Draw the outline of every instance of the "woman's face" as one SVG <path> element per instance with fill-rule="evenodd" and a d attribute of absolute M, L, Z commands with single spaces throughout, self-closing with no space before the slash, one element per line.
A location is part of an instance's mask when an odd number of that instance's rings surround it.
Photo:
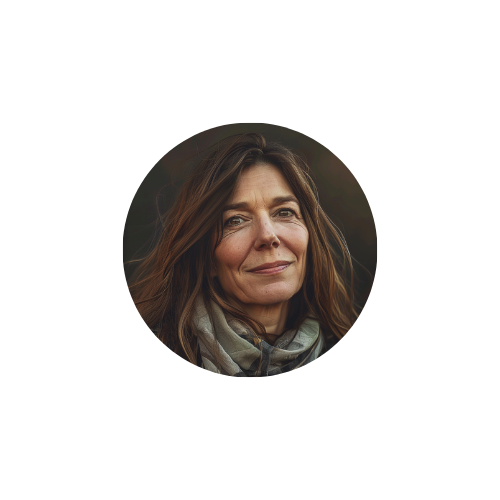
<path fill-rule="evenodd" d="M 235 189 L 223 212 L 223 239 L 215 249 L 216 275 L 227 297 L 243 304 L 271 305 L 286 301 L 300 290 L 305 276 L 308 233 L 298 202 L 280 169 L 270 164 L 256 164 L 243 170 Z"/>

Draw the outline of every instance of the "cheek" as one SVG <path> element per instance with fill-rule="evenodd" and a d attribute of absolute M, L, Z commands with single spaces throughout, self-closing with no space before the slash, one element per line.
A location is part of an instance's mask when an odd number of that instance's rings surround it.
<path fill-rule="evenodd" d="M 215 256 L 217 267 L 217 272 L 219 275 L 233 271 L 237 271 L 246 258 L 252 246 L 252 241 L 251 234 L 244 230 L 231 234 L 221 241 L 215 252 Z M 308 243 L 308 230 L 299 224 L 287 223 L 282 225 L 281 231 L 277 231 L 278 237 L 282 237 L 287 242 L 287 246 L 305 266 Z"/>
<path fill-rule="evenodd" d="M 307 229 L 303 226 L 298 224 L 292 223 L 288 223 L 283 229 L 282 235 L 286 237 L 290 250 L 299 258 L 305 259 L 307 251 L 308 243 L 309 238 Z"/>
<path fill-rule="evenodd" d="M 222 273 L 231 270 L 237 270 L 244 260 L 248 252 L 248 249 L 241 237 L 237 239 L 237 234 L 235 233 L 221 242 L 215 252 L 215 256 L 218 272 Z"/>

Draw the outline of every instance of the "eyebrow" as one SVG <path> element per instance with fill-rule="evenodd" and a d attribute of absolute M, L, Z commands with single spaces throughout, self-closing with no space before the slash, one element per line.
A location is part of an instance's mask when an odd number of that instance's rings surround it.
<path fill-rule="evenodd" d="M 272 203 L 272 207 L 283 203 L 290 202 L 294 202 L 300 206 L 298 200 L 295 196 L 291 195 L 285 196 L 280 196 L 273 198 Z M 248 209 L 250 205 L 248 202 L 243 201 L 225 206 L 222 211 L 224 212 L 232 210 L 243 209 Z"/>

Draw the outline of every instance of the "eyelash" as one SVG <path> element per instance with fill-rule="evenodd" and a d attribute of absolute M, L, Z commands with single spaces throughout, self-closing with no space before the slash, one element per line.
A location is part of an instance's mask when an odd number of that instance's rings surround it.
<path fill-rule="evenodd" d="M 233 216 L 229 218 L 224 222 L 224 227 L 235 228 L 233 227 L 237 227 L 242 224 L 240 224 L 232 226 L 228 224 L 230 221 L 235 219 L 239 219 L 243 220 L 243 218 L 239 216 Z M 297 216 L 297 212 L 294 210 L 290 208 L 281 208 L 275 213 L 277 214 L 283 211 L 288 211 L 292 213 L 294 215 L 290 216 L 280 216 L 283 218 L 291 217 L 293 216 Z"/>

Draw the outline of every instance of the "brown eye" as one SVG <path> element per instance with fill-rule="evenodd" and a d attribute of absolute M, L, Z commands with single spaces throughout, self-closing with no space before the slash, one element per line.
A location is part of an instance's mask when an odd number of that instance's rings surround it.
<path fill-rule="evenodd" d="M 296 212 L 290 208 L 281 208 L 277 213 L 278 216 L 284 218 L 284 219 L 289 218 L 295 216 L 293 215 L 297 216 Z M 231 224 L 231 221 L 240 219 L 239 220 L 243 221 L 244 220 L 240 217 L 229 217 L 224 224 L 225 227 L 237 227 L 239 226 L 243 223 L 241 222 L 238 224 Z M 291 212 L 292 215 L 278 215 L 282 213 L 280 212 Z"/>
<path fill-rule="evenodd" d="M 294 215 L 296 215 L 294 211 L 290 209 L 282 209 L 278 211 L 278 216 L 283 217 L 290 217 Z"/>
<path fill-rule="evenodd" d="M 235 227 L 243 223 L 243 219 L 240 217 L 233 217 L 229 219 L 228 219 L 225 224 L 228 227 Z"/>

